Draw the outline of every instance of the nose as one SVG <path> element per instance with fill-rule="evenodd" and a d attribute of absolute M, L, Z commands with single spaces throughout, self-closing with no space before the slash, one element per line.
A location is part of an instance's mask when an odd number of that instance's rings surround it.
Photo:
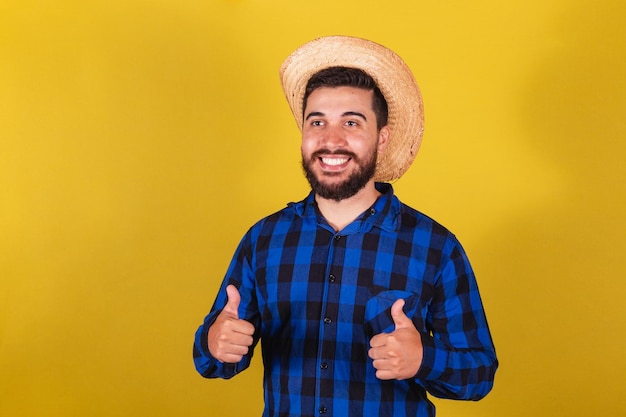
<path fill-rule="evenodd" d="M 346 142 L 345 134 L 340 127 L 328 127 L 324 133 L 322 137 L 322 145 L 327 147 L 331 149 L 336 148 L 341 148 L 345 146 Z"/>

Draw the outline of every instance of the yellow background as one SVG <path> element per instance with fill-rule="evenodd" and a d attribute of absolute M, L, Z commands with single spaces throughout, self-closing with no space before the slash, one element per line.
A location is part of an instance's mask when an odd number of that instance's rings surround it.
<path fill-rule="evenodd" d="M 437 219 L 457 234 L 470 255 L 477 274 L 501 364 L 493 392 L 480 403 L 437 401 L 440 416 L 626 416 L 625 204 L 626 200 L 626 6 L 622 0 L 433 1 L 241 0 L 5 0 L 0 3 L 0 416 L 256 416 L 262 411 L 260 354 L 249 371 L 229 381 L 202 379 L 192 367 L 192 336 L 211 304 L 226 267 L 241 236 L 254 221 L 306 195 L 308 188 L 299 169 L 299 134 L 280 90 L 277 72 L 281 61 L 298 45 L 321 35 L 346 34 L 370 38 L 396 50 L 412 66 L 425 98 L 426 128 L 423 146 L 413 167 L 395 186 L 402 200 Z"/>

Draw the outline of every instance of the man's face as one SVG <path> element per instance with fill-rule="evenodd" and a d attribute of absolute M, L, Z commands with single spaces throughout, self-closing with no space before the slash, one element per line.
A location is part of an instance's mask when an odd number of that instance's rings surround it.
<path fill-rule="evenodd" d="M 372 91 L 351 87 L 340 87 L 332 88 L 322 87 L 312 92 L 308 98 L 304 112 L 304 119 L 302 131 L 302 164 L 307 178 L 314 192 L 322 198 L 339 201 L 353 196 L 372 180 L 376 166 L 378 152 L 383 151 L 389 135 L 387 126 L 377 131 L 376 116 L 372 109 Z"/>

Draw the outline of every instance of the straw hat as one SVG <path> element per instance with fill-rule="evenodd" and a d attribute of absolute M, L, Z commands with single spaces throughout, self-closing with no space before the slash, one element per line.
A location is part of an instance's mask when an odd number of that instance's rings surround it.
<path fill-rule="evenodd" d="M 389 112 L 388 120 L 391 136 L 385 151 L 379 155 L 374 180 L 380 182 L 387 182 L 400 178 L 407 170 L 415 158 L 422 140 L 424 120 L 421 94 L 418 86 L 409 68 L 397 54 L 383 46 L 368 40 L 345 36 L 330 36 L 317 39 L 307 43 L 296 50 L 281 64 L 280 75 L 283 89 L 298 127 L 302 131 L 303 115 L 303 98 L 308 80 L 317 72 L 329 67 L 342 66 L 362 69 L 373 78 L 387 101 Z"/>

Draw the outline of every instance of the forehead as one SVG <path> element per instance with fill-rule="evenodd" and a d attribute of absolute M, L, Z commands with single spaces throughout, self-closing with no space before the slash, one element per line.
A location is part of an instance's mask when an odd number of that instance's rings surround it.
<path fill-rule="evenodd" d="M 313 109 L 318 110 L 319 107 L 335 108 L 346 107 L 354 107 L 359 109 L 372 111 L 373 91 L 360 88 L 345 86 L 339 87 L 322 87 L 318 88 L 311 93 L 308 98 L 305 109 L 305 113 Z"/>

